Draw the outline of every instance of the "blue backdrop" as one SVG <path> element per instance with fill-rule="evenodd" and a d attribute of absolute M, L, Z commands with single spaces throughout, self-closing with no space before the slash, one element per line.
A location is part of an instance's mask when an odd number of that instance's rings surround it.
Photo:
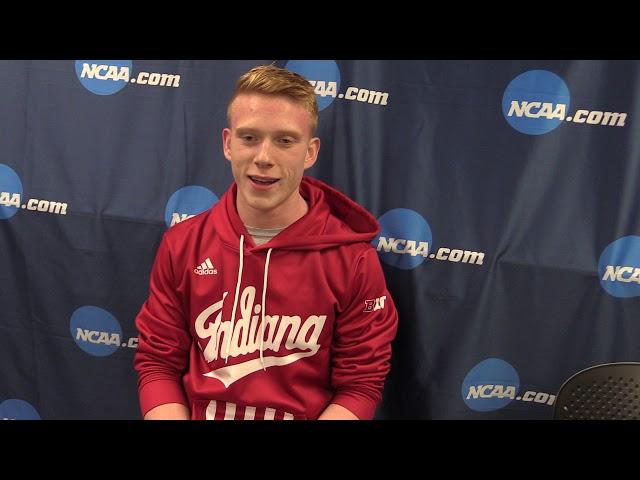
<path fill-rule="evenodd" d="M 381 221 L 382 233 L 374 241 L 401 318 L 390 372 L 377 418 L 453 419 L 550 419 L 558 387 L 574 372 L 598 363 L 640 360 L 640 231 L 637 209 L 640 194 L 634 183 L 640 173 L 640 136 L 633 125 L 640 105 L 640 62 L 634 61 L 336 61 L 276 60 L 276 64 L 305 75 L 315 86 L 320 109 L 321 155 L 309 174 L 331 183 L 370 210 Z M 70 60 L 62 61 L 3 61 L 0 67 L 0 418 L 85 419 L 140 419 L 133 361 L 137 340 L 134 318 L 147 295 L 150 268 L 164 230 L 212 206 L 230 185 L 232 177 L 221 147 L 227 102 L 238 76 L 253 66 L 275 60 L 212 61 Z"/>

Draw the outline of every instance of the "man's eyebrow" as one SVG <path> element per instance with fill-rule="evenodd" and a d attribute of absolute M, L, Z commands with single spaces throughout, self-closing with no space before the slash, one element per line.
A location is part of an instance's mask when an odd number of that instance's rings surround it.
<path fill-rule="evenodd" d="M 276 136 L 290 136 L 295 138 L 299 138 L 303 135 L 301 133 L 293 130 L 288 130 L 277 130 L 272 133 Z M 255 133 L 259 130 L 254 128 L 248 127 L 240 127 L 236 129 L 236 133 L 239 135 L 247 133 Z"/>
<path fill-rule="evenodd" d="M 297 138 L 301 136 L 301 134 L 299 132 L 290 130 L 279 130 L 275 132 L 276 135 L 281 136 L 291 136 Z"/>

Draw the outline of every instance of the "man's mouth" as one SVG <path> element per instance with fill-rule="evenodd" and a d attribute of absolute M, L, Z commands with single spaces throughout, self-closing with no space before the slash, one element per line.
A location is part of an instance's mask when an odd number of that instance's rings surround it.
<path fill-rule="evenodd" d="M 248 175 L 249 179 L 254 183 L 258 185 L 262 185 L 264 186 L 271 185 L 277 182 L 279 179 L 268 177 L 261 177 Z"/>

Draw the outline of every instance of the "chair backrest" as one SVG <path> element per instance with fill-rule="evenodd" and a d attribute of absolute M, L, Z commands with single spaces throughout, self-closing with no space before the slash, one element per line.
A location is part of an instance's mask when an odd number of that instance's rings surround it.
<path fill-rule="evenodd" d="M 556 399 L 554 411 L 554 419 L 583 420 L 640 419 L 640 362 L 621 362 L 593 366 L 578 372 L 565 381 L 559 390 Z"/>

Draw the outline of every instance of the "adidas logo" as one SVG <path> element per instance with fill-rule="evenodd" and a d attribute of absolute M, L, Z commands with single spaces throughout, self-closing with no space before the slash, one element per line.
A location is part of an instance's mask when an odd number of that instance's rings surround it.
<path fill-rule="evenodd" d="M 215 275 L 218 273 L 216 269 L 208 256 L 205 261 L 193 270 L 197 275 Z"/>

